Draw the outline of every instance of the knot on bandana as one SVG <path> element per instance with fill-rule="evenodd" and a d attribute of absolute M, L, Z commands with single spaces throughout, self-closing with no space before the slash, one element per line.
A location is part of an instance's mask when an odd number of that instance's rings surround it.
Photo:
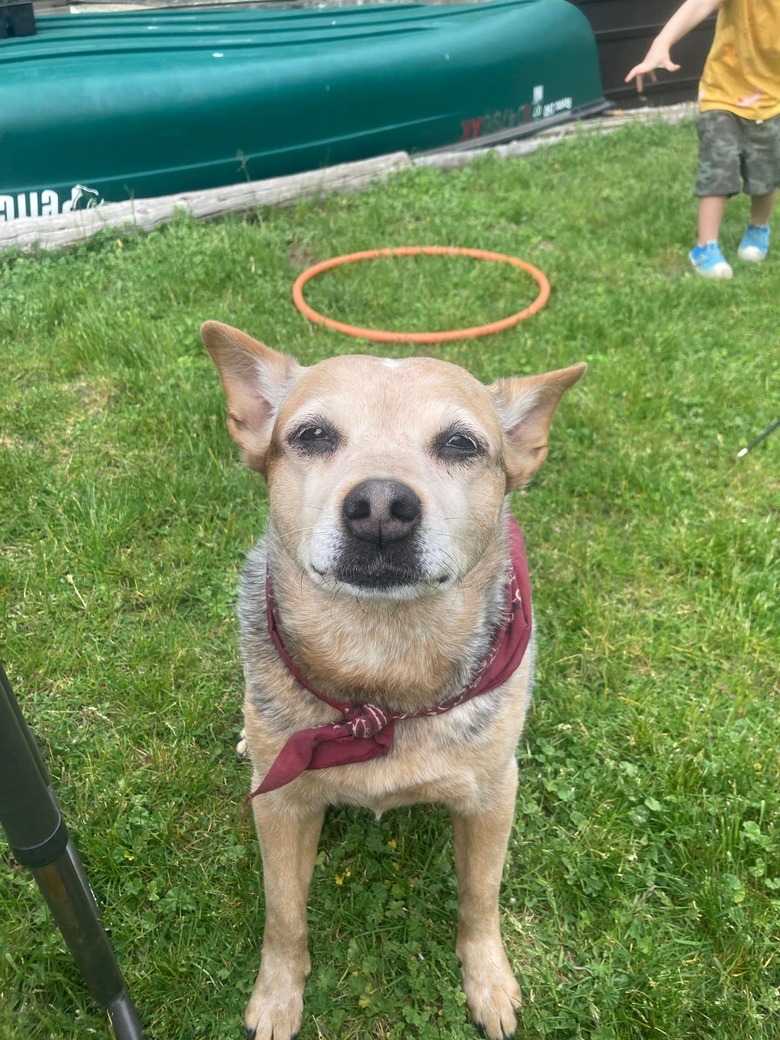
<path fill-rule="evenodd" d="M 350 707 L 345 713 L 345 720 L 355 738 L 363 739 L 371 738 L 386 727 L 391 720 L 390 716 L 377 706 L 372 704 L 364 704 Z"/>

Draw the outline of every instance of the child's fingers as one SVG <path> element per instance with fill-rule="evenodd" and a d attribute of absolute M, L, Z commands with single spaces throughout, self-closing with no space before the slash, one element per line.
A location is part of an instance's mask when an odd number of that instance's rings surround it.
<path fill-rule="evenodd" d="M 644 85 L 644 78 L 646 74 L 653 84 L 657 83 L 656 68 L 662 68 L 670 72 L 678 72 L 681 66 L 672 62 L 670 59 L 657 64 L 646 61 L 641 63 L 630 70 L 625 78 L 624 82 L 629 83 L 632 79 L 636 79 L 637 92 L 642 93 Z"/>
<path fill-rule="evenodd" d="M 648 75 L 653 83 L 657 82 L 654 70 L 643 63 L 630 71 L 626 77 L 624 82 L 628 83 L 634 78 L 636 78 L 636 86 L 638 94 L 643 92 L 645 74 Z"/>

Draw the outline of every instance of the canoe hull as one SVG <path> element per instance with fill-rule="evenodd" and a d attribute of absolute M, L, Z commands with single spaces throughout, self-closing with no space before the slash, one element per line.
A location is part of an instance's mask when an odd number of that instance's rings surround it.
<path fill-rule="evenodd" d="M 167 12 L 39 18 L 37 37 L 4 42 L 0 52 L 0 221 L 22 216 L 43 216 L 92 204 L 197 190 L 294 173 L 396 151 L 425 151 L 489 136 L 502 129 L 528 128 L 555 115 L 574 115 L 602 99 L 595 40 L 585 18 L 564 0 L 497 0 L 491 4 L 434 7 L 399 5 L 330 10 Z"/>

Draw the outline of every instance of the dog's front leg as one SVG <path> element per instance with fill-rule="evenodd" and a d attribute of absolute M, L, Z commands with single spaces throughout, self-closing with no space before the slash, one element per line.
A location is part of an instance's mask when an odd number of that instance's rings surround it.
<path fill-rule="evenodd" d="M 247 1040 L 289 1040 L 299 1031 L 302 1014 L 304 982 L 310 968 L 307 938 L 306 904 L 324 812 L 320 810 L 302 816 L 278 811 L 265 804 L 267 795 L 254 799 L 253 808 L 262 857 L 266 911 L 261 963 L 254 989 L 245 1013 Z"/>
<path fill-rule="evenodd" d="M 514 810 L 517 782 L 517 770 L 514 761 L 504 780 L 498 784 L 494 797 L 488 805 L 477 811 L 452 810 L 455 857 L 459 888 L 457 953 L 462 969 L 463 983 L 471 1015 L 490 1040 L 504 1040 L 514 1034 L 516 1024 L 515 1009 L 520 1005 L 520 990 L 508 962 L 500 933 L 498 896 Z"/>

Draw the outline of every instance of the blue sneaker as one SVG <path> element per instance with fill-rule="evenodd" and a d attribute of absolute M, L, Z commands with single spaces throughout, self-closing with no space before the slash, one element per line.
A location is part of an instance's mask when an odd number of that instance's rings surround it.
<path fill-rule="evenodd" d="M 701 275 L 710 278 L 729 279 L 734 275 L 731 267 L 724 258 L 717 242 L 709 242 L 702 246 L 696 245 L 689 255 L 695 270 Z"/>
<path fill-rule="evenodd" d="M 760 226 L 748 224 L 738 248 L 738 255 L 740 259 L 755 262 L 760 262 L 766 258 L 769 246 L 770 230 L 768 226 Z"/>

